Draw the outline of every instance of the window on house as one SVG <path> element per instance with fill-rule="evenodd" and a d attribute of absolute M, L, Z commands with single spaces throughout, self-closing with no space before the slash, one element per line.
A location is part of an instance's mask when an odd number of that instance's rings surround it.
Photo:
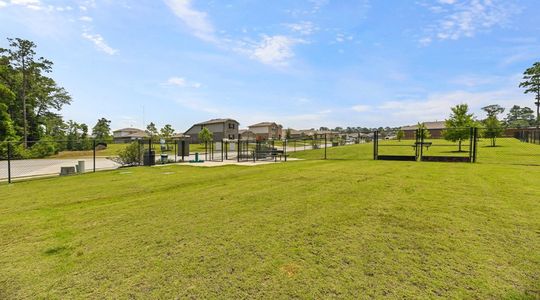
<path fill-rule="evenodd" d="M 229 139 L 231 140 L 235 139 L 235 135 L 233 134 L 229 134 Z"/>
<path fill-rule="evenodd" d="M 233 123 L 229 123 L 229 129 L 234 129 L 235 128 L 235 124 Z"/>

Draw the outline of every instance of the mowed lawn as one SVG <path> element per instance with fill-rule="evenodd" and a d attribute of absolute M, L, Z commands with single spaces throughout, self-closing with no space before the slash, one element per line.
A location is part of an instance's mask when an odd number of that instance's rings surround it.
<path fill-rule="evenodd" d="M 21 298 L 265 298 L 423 298 L 536 299 L 540 298 L 540 167 L 523 163 L 488 163 L 468 164 L 372 161 L 371 144 L 327 149 L 330 160 L 308 160 L 252 167 L 238 166 L 199 168 L 190 166 L 140 167 L 71 177 L 44 179 L 0 186 L 0 299 Z M 321 149 L 293 155 L 306 158 L 320 158 Z M 503 147 L 489 150 L 501 151 L 506 159 L 511 151 Z M 528 158 L 536 153 L 534 148 L 529 148 Z"/>

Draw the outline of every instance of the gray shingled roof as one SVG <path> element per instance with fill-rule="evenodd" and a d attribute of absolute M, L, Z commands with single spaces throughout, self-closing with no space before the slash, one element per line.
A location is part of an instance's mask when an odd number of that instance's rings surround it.
<path fill-rule="evenodd" d="M 445 129 L 445 121 L 437 121 L 433 122 L 423 122 L 426 128 L 429 129 Z M 418 125 L 412 125 L 410 126 L 404 126 L 400 129 L 405 130 L 416 130 L 418 129 Z"/>
<path fill-rule="evenodd" d="M 199 123 L 195 124 L 196 125 L 203 125 L 216 124 L 228 122 L 230 121 L 238 123 L 240 123 L 236 121 L 236 120 L 228 118 L 223 118 L 225 119 L 214 119 Z"/>
<path fill-rule="evenodd" d="M 262 122 L 260 123 L 255 124 L 248 126 L 251 127 L 263 127 L 270 126 L 276 124 L 274 125 L 278 125 L 277 123 L 273 122 Z"/>

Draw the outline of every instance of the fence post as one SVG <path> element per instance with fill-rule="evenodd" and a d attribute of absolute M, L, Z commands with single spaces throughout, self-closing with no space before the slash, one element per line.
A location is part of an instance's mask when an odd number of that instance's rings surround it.
<path fill-rule="evenodd" d="M 374 160 L 377 160 L 378 158 L 378 147 L 377 143 L 378 139 L 378 131 L 374 131 L 373 134 L 373 148 Z"/>
<path fill-rule="evenodd" d="M 287 139 L 285 139 L 284 142 L 284 159 L 286 163 L 287 161 Z"/>
<path fill-rule="evenodd" d="M 477 159 L 477 150 L 478 132 L 478 128 L 475 127 L 474 130 L 474 145 L 473 150 L 474 148 L 473 155 L 473 163 L 475 163 Z"/>
<path fill-rule="evenodd" d="M 95 174 L 96 170 L 96 141 L 97 140 L 93 139 L 93 171 Z"/>
<path fill-rule="evenodd" d="M 424 130 L 428 130 L 427 129 L 423 129 L 423 128 L 418 130 L 420 130 L 420 140 L 421 138 L 420 147 L 420 161 L 422 160 L 423 154 L 423 148 L 424 144 L 425 132 Z"/>
<path fill-rule="evenodd" d="M 474 144 L 474 127 L 470 127 L 470 131 L 469 148 L 469 158 L 471 163 L 473 162 L 473 158 Z"/>
<path fill-rule="evenodd" d="M 139 139 L 137 139 L 138 151 L 138 165 L 141 166 L 142 157 L 141 152 L 141 140 Z"/>
<path fill-rule="evenodd" d="M 325 132 L 324 138 L 325 144 L 324 158 L 326 161 L 327 157 L 327 135 Z"/>
<path fill-rule="evenodd" d="M 10 184 L 12 183 L 11 178 L 11 142 L 7 142 L 7 148 L 8 166 L 8 183 Z"/>
<path fill-rule="evenodd" d="M 237 148 L 237 162 L 240 162 L 240 157 L 241 153 L 240 149 L 241 143 L 240 136 L 238 137 Z"/>

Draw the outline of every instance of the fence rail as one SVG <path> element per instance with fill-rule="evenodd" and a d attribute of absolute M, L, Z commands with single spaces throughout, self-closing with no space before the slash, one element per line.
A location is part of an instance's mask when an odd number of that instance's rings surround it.
<path fill-rule="evenodd" d="M 28 143 L 26 148 L 22 142 L 0 142 L 0 181 L 9 181 L 46 176 L 93 172 L 114 169 L 124 166 L 147 166 L 172 163 L 201 161 L 224 162 L 249 162 L 287 160 L 291 153 L 308 150 L 325 149 L 321 154 L 321 159 L 327 158 L 327 148 L 350 144 L 365 142 L 365 136 L 354 139 L 348 139 L 341 136 L 328 136 L 324 136 L 284 140 L 253 140 L 245 139 L 212 141 L 204 144 L 191 144 L 185 139 L 139 139 L 121 143 L 107 142 L 92 139 L 78 140 L 44 140 Z"/>

